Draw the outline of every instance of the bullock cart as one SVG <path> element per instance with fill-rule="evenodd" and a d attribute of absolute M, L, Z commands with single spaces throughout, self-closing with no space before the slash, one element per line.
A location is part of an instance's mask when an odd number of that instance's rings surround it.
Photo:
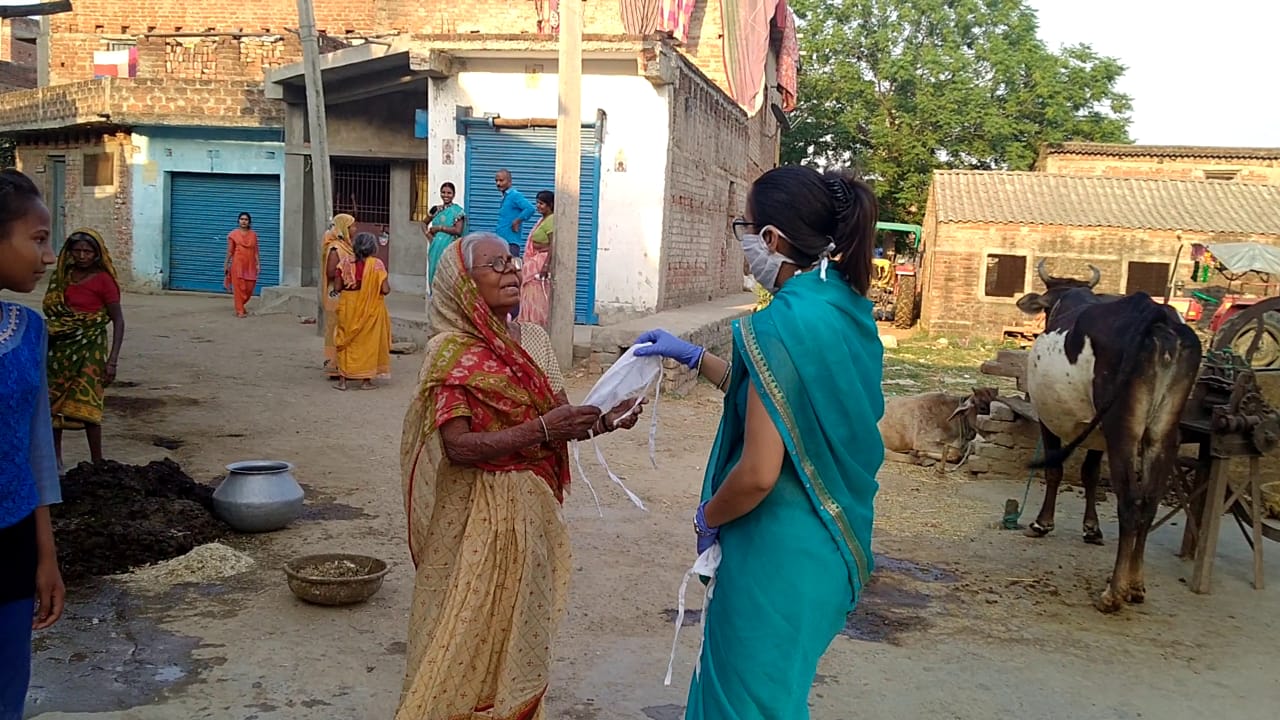
<path fill-rule="evenodd" d="M 1152 531 L 1182 512 L 1186 515 L 1180 556 L 1194 561 L 1190 589 L 1208 594 L 1223 517 L 1230 515 L 1254 552 L 1254 587 L 1263 588 L 1263 540 L 1280 541 L 1280 523 L 1266 519 L 1261 466 L 1264 458 L 1275 457 L 1280 444 L 1280 368 L 1255 367 L 1256 355 L 1267 341 L 1262 324 L 1273 322 L 1280 309 L 1280 298 L 1271 298 L 1243 310 L 1220 328 L 1204 354 L 1198 377 L 1180 423 L 1183 445 L 1196 445 L 1197 456 L 1180 458 L 1180 475 L 1173 480 L 1169 501 L 1173 508 L 1155 522 Z M 984 374 L 1016 379 L 1019 391 L 1025 391 L 1026 351 L 1004 350 L 980 368 Z M 1233 460 L 1243 460 L 1248 469 L 1244 477 L 1231 477 L 1229 470 Z"/>

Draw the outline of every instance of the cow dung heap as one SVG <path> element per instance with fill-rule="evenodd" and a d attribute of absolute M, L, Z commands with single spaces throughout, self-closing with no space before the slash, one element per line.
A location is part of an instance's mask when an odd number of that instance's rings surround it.
<path fill-rule="evenodd" d="M 83 463 L 69 471 L 62 481 L 63 503 L 52 506 L 51 513 L 62 574 L 68 582 L 84 577 L 112 575 L 186 554 L 197 546 L 213 542 L 231 533 L 231 529 L 212 514 L 212 488 L 194 481 L 173 460 L 165 459 L 140 467 L 106 460 L 95 464 Z"/>

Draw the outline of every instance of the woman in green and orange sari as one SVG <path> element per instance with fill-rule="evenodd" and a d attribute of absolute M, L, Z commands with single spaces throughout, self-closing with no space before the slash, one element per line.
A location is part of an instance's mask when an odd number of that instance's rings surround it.
<path fill-rule="evenodd" d="M 49 336 L 47 362 L 55 445 L 60 469 L 62 465 L 62 430 L 85 430 L 91 459 L 95 463 L 103 459 L 101 430 L 105 389 L 115 380 L 119 355 L 125 328 L 116 271 L 100 234 L 92 229 L 82 228 L 71 233 L 63 247 L 43 301 Z M 108 343 L 107 324 L 112 326 L 112 341 Z"/>

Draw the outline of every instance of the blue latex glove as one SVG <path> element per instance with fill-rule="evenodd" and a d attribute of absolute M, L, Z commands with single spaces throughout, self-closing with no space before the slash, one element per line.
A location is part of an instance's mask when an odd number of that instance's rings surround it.
<path fill-rule="evenodd" d="M 696 369 L 706 349 L 681 339 L 662 329 L 654 329 L 646 332 L 637 337 L 633 344 L 653 343 L 645 347 L 636 349 L 635 356 L 643 357 L 656 355 L 678 361 L 692 369 Z"/>
<path fill-rule="evenodd" d="M 697 550 L 699 557 L 718 541 L 719 527 L 711 528 L 707 526 L 705 515 L 705 510 L 706 502 L 704 502 L 697 507 L 694 519 L 694 525 L 697 536 Z"/>

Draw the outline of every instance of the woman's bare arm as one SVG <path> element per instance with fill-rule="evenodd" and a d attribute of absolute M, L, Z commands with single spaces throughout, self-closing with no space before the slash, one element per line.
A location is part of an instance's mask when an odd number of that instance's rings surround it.
<path fill-rule="evenodd" d="M 536 420 L 528 421 L 504 430 L 489 432 L 471 432 L 469 418 L 459 417 L 448 421 L 439 428 L 446 455 L 451 462 L 461 465 L 475 464 L 506 457 L 522 449 L 540 444 L 545 438 L 542 423 Z"/>
<path fill-rule="evenodd" d="M 704 351 L 700 365 L 700 376 L 706 379 L 723 391 L 727 388 L 727 375 L 730 370 L 729 363 L 708 351 Z"/>
<path fill-rule="evenodd" d="M 786 452 L 785 446 L 773 422 L 755 389 L 753 385 L 749 388 L 743 454 L 722 485 L 706 505 L 705 516 L 707 524 L 712 527 L 718 527 L 746 515 L 757 507 L 772 490 L 778 480 Z"/>

